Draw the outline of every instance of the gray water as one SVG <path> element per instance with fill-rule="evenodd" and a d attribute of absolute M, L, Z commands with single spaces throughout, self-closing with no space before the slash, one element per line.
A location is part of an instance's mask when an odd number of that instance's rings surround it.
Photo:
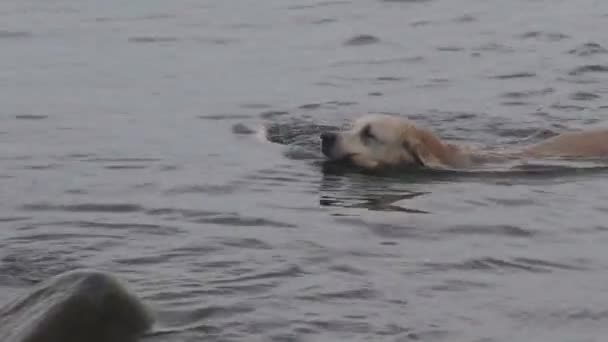
<path fill-rule="evenodd" d="M 399 113 L 433 129 L 443 137 L 482 144 L 512 144 L 545 132 L 559 132 L 602 125 L 608 113 L 608 2 L 601 0 L 480 1 L 414 0 L 117 1 L 5 0 L 0 3 L 0 300 L 5 301 L 52 275 L 84 266 L 116 273 L 153 308 L 158 320 L 150 341 L 604 341 L 608 332 L 608 191 L 607 172 L 526 172 L 485 175 L 410 175 L 387 177 L 324 170 L 312 135 L 283 145 L 260 142 L 232 127 L 282 124 L 279 134 L 292 134 L 320 124 L 337 128 L 367 112 Z"/>

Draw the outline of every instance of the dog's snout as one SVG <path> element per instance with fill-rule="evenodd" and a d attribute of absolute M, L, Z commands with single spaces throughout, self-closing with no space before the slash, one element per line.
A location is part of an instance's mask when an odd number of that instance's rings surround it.
<path fill-rule="evenodd" d="M 336 139 L 337 135 L 335 133 L 331 132 L 323 132 L 321 135 L 321 139 L 323 144 L 328 144 L 330 145 L 334 143 Z"/>

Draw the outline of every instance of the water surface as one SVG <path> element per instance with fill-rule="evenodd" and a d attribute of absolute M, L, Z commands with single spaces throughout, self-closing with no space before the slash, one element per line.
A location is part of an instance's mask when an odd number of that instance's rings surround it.
<path fill-rule="evenodd" d="M 511 144 L 540 135 L 603 125 L 606 119 L 608 88 L 608 3 L 596 0 L 482 1 L 281 0 L 257 1 L 26 1 L 8 0 L 0 3 L 0 189 L 0 301 L 8 300 L 36 282 L 73 268 L 92 267 L 117 273 L 154 308 L 159 322 L 149 341 L 515 341 L 603 341 L 608 331 L 607 253 L 608 185 L 605 172 L 524 172 L 495 175 L 409 175 L 386 177 L 324 170 L 312 134 L 324 127 L 339 127 L 366 113 L 398 113 L 429 127 L 445 138 L 483 144 Z M 236 125 L 254 127 L 260 124 L 281 125 L 287 145 L 263 143 L 232 129 Z"/>

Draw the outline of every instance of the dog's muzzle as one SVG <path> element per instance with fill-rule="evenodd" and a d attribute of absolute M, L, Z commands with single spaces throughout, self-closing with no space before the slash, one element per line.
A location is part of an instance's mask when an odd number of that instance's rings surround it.
<path fill-rule="evenodd" d="M 331 157 L 331 151 L 334 146 L 337 139 L 337 134 L 332 132 L 324 132 L 320 135 L 321 141 L 321 149 L 323 154 L 329 157 Z"/>

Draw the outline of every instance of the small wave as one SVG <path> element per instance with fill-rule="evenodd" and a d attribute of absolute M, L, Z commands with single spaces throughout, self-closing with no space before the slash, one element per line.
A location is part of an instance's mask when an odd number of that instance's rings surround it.
<path fill-rule="evenodd" d="M 477 21 L 477 18 L 474 16 L 470 14 L 467 14 L 460 16 L 453 19 L 454 22 L 464 23 L 468 23 Z"/>
<path fill-rule="evenodd" d="M 380 59 L 361 60 L 359 59 L 353 60 L 349 60 L 337 62 L 331 65 L 335 67 L 346 66 L 369 65 L 396 65 L 414 63 L 419 63 L 425 61 L 425 57 L 421 56 L 412 56 L 410 57 L 403 57 Z"/>
<path fill-rule="evenodd" d="M 428 288 L 433 291 L 457 292 L 468 291 L 472 289 L 477 289 L 482 288 L 480 289 L 489 288 L 493 286 L 488 283 L 471 281 L 467 280 L 452 279 L 450 280 L 445 280 L 442 284 L 438 285 L 433 285 Z"/>
<path fill-rule="evenodd" d="M 240 189 L 237 185 L 186 185 L 188 186 L 183 186 L 172 188 L 164 192 L 165 194 L 170 195 L 189 194 L 193 193 L 197 193 L 215 195 L 221 195 L 230 194 Z"/>
<path fill-rule="evenodd" d="M 210 115 L 201 115 L 197 116 L 197 118 L 205 120 L 209 120 L 218 121 L 226 120 L 245 119 L 249 119 L 250 117 L 249 115 L 241 114 L 212 114 Z"/>
<path fill-rule="evenodd" d="M 81 161 L 90 162 L 98 162 L 103 163 L 107 162 L 114 163 L 128 163 L 149 162 L 154 162 L 161 161 L 161 159 L 157 158 L 130 157 L 120 158 L 113 158 L 93 157 L 89 157 L 84 159 Z M 87 155 L 82 155 L 85 156 Z"/>
<path fill-rule="evenodd" d="M 194 218 L 220 214 L 217 212 L 201 210 L 182 209 L 174 208 L 158 208 L 156 209 L 149 209 L 144 212 L 148 215 L 155 216 L 163 216 L 167 219 Z"/>
<path fill-rule="evenodd" d="M 490 52 L 507 53 L 511 53 L 515 51 L 515 49 L 511 47 L 502 44 L 496 43 L 489 43 L 481 45 L 475 48 L 474 49 L 475 52 Z"/>
<path fill-rule="evenodd" d="M 332 292 L 325 292 L 314 294 L 299 295 L 297 299 L 309 301 L 319 301 L 326 302 L 324 301 L 347 300 L 360 300 L 373 299 L 378 297 L 379 293 L 373 289 L 367 288 L 356 289 Z"/>
<path fill-rule="evenodd" d="M 136 37 L 132 37 L 128 38 L 128 41 L 134 43 L 162 43 L 177 42 L 179 39 L 176 37 L 162 36 L 140 36 Z"/>
<path fill-rule="evenodd" d="M 504 106 L 511 106 L 509 107 L 516 106 L 534 106 L 535 104 L 530 102 L 520 101 L 504 101 L 500 103 L 500 104 Z"/>
<path fill-rule="evenodd" d="M 270 110 L 269 111 L 265 111 L 259 114 L 260 117 L 264 119 L 269 119 L 287 115 L 290 113 L 286 111 Z"/>
<path fill-rule="evenodd" d="M 138 165 L 107 165 L 109 166 L 104 166 L 105 169 L 110 170 L 137 170 L 146 169 L 147 167 L 148 166 Z"/>
<path fill-rule="evenodd" d="M 586 110 L 587 108 L 583 106 L 577 105 L 567 104 L 555 103 L 550 106 L 550 108 L 560 110 L 567 111 L 580 112 Z"/>
<path fill-rule="evenodd" d="M 373 234 L 382 238 L 401 239 L 407 239 L 414 238 L 427 239 L 431 236 L 427 234 L 428 230 L 426 232 L 413 226 L 393 225 L 395 224 L 377 223 L 367 222 L 360 219 L 338 217 L 335 221 L 341 223 L 359 227 L 366 228 Z"/>
<path fill-rule="evenodd" d="M 0 30 L 0 39 L 20 39 L 29 38 L 33 36 L 34 35 L 30 32 L 26 31 L 16 31 Z"/>
<path fill-rule="evenodd" d="M 230 215 L 223 215 L 214 217 L 202 218 L 193 221 L 193 222 L 200 223 L 215 224 L 231 226 L 261 227 L 288 228 L 295 228 L 298 226 L 291 224 L 277 221 L 269 220 L 264 218 L 250 217 L 245 217 L 235 214 Z"/>
<path fill-rule="evenodd" d="M 372 35 L 362 34 L 363 35 L 358 35 L 351 38 L 344 43 L 345 45 L 350 46 L 358 46 L 374 44 L 381 42 L 379 38 Z"/>
<path fill-rule="evenodd" d="M 604 54 L 608 53 L 608 49 L 604 48 L 600 44 L 591 42 L 590 43 L 586 43 L 573 49 L 568 51 L 569 54 L 574 54 L 572 55 L 587 57 L 585 56 L 590 56 L 598 54 Z"/>
<path fill-rule="evenodd" d="M 581 309 L 579 310 L 574 310 L 571 312 L 567 313 L 567 318 L 575 320 L 589 320 L 593 321 L 608 320 L 608 310 L 600 310 L 600 311 L 585 309 Z"/>
<path fill-rule="evenodd" d="M 508 225 L 497 225 L 489 226 L 483 225 L 479 226 L 471 225 L 456 225 L 444 230 L 442 232 L 453 234 L 476 235 L 498 235 L 512 237 L 531 237 L 537 234 L 536 232 L 520 227 Z"/>
<path fill-rule="evenodd" d="M 434 1 L 432 0 L 381 0 L 384 2 L 388 2 L 405 3 L 424 3 Z"/>
<path fill-rule="evenodd" d="M 520 91 L 510 92 L 503 93 L 501 96 L 505 98 L 512 98 L 514 99 L 525 98 L 548 95 L 555 92 L 554 88 L 549 87 L 537 90 Z"/>
<path fill-rule="evenodd" d="M 338 21 L 337 19 L 333 18 L 322 18 L 324 19 L 320 19 L 312 21 L 312 24 L 319 25 L 328 24 L 333 23 Z"/>
<path fill-rule="evenodd" d="M 466 50 L 463 48 L 465 47 L 453 46 L 442 46 L 440 47 L 436 47 L 437 51 L 446 52 L 457 52 Z"/>
<path fill-rule="evenodd" d="M 247 109 L 268 109 L 272 107 L 271 105 L 262 103 L 243 103 L 239 105 L 240 108 Z"/>
<path fill-rule="evenodd" d="M 144 210 L 141 206 L 132 204 L 106 203 L 88 203 L 64 205 L 58 205 L 47 203 L 36 203 L 34 204 L 26 204 L 21 207 L 22 210 L 33 211 L 57 211 L 80 212 L 96 212 L 119 213 L 130 213 Z"/>
<path fill-rule="evenodd" d="M 416 27 L 427 26 L 433 23 L 432 21 L 428 20 L 418 20 L 411 23 L 410 24 L 411 27 Z"/>
<path fill-rule="evenodd" d="M 289 277 L 289 278 L 298 277 L 306 273 L 299 267 L 294 265 L 287 268 L 279 270 L 267 272 L 258 273 L 253 275 L 248 275 L 236 277 L 213 280 L 209 281 L 209 283 L 214 284 L 218 284 L 237 283 L 255 280 L 266 280 L 274 278 L 278 278 Z"/>
<path fill-rule="evenodd" d="M 229 38 L 209 37 L 195 37 L 191 40 L 198 43 L 201 43 L 215 45 L 227 45 L 233 43 L 235 43 L 239 41 L 238 39 Z"/>
<path fill-rule="evenodd" d="M 582 74 L 593 73 L 603 73 L 608 72 L 608 66 L 604 65 L 595 64 L 591 65 L 586 65 L 580 66 L 574 69 L 569 72 L 569 75 L 573 76 L 584 75 Z"/>
<path fill-rule="evenodd" d="M 55 240 L 64 241 L 68 241 L 69 239 L 90 238 L 107 238 L 111 239 L 120 238 L 117 236 L 105 234 L 97 234 L 75 233 L 42 233 L 40 234 L 32 234 L 28 235 L 9 238 L 7 240 L 14 242 L 26 242 L 51 241 Z"/>
<path fill-rule="evenodd" d="M 146 214 L 154 216 L 163 216 L 167 219 L 172 220 L 183 220 L 188 222 L 237 226 L 245 226 L 250 227 L 257 226 L 264 227 L 287 228 L 295 228 L 296 226 L 292 224 L 283 222 L 275 221 L 263 218 L 243 216 L 237 213 L 214 212 L 208 211 L 183 209 L 165 208 L 156 209 L 146 210 Z"/>
<path fill-rule="evenodd" d="M 485 271 L 522 271 L 534 273 L 549 273 L 558 270 L 586 270 L 586 268 L 578 265 L 568 265 L 568 264 L 552 262 L 536 259 L 527 258 L 501 259 L 489 257 L 481 258 L 471 259 L 458 263 L 425 263 L 424 266 L 435 271 L 458 270 L 467 270 L 474 271 L 478 270 Z"/>
<path fill-rule="evenodd" d="M 234 134 L 241 135 L 252 135 L 258 133 L 255 129 L 251 128 L 246 125 L 242 123 L 238 123 L 233 125 L 232 125 L 231 129 Z"/>
<path fill-rule="evenodd" d="M 46 115 L 25 114 L 24 114 L 20 115 L 16 115 L 15 118 L 15 119 L 22 120 L 43 120 L 48 118 L 48 116 Z"/>
<path fill-rule="evenodd" d="M 569 95 L 569 99 L 579 101 L 589 101 L 601 98 L 601 96 L 593 93 L 587 92 L 576 92 Z"/>
<path fill-rule="evenodd" d="M 123 22 L 142 21 L 153 20 L 158 21 L 156 20 L 171 19 L 176 17 L 172 14 L 159 13 L 157 14 L 152 14 L 140 16 L 126 17 L 96 17 L 85 21 L 90 21 L 102 23 L 109 22 Z"/>
<path fill-rule="evenodd" d="M 313 4 L 301 5 L 297 5 L 289 6 L 288 9 L 293 10 L 298 10 L 313 9 L 338 5 L 343 5 L 351 3 L 349 2 L 351 1 L 336 0 L 333 0 L 329 1 L 321 1 Z"/>
<path fill-rule="evenodd" d="M 258 239 L 250 238 L 226 238 L 220 240 L 220 243 L 225 246 L 231 247 L 235 247 L 241 249 L 251 249 L 264 250 L 268 250 L 272 249 L 272 246 Z"/>
<path fill-rule="evenodd" d="M 58 253 L 36 253 L 32 250 L 28 249 L 11 249 L 4 247 L 5 254 L 0 261 L 0 280 L 1 284 L 32 285 L 61 273 L 82 267 L 81 265 L 71 258 L 65 256 Z"/>
<path fill-rule="evenodd" d="M 371 324 L 366 322 L 362 322 L 360 319 L 354 320 L 348 320 L 342 319 L 338 320 L 334 319 L 330 319 L 328 320 L 313 320 L 302 322 L 301 323 L 312 328 L 316 331 L 321 330 L 325 332 L 347 333 L 350 334 L 354 333 L 363 334 L 368 334 L 374 330 Z M 396 1 L 394 0 L 383 0 L 386 1 Z"/>
<path fill-rule="evenodd" d="M 535 39 L 549 41 L 559 41 L 570 38 L 571 37 L 567 35 L 562 33 L 556 32 L 533 31 L 530 31 L 525 33 L 518 36 L 519 38 L 524 39 Z"/>
<path fill-rule="evenodd" d="M 29 217 L 19 216 L 14 216 L 10 217 L 0 217 L 0 222 L 15 222 L 24 221 L 30 219 Z"/>
<path fill-rule="evenodd" d="M 176 227 L 157 224 L 151 224 L 128 222 L 121 222 L 113 223 L 89 221 L 67 221 L 60 224 L 54 222 L 54 225 L 66 225 L 84 228 L 95 228 L 127 230 L 135 232 L 148 234 L 165 236 L 166 235 L 176 235 L 182 231 Z"/>
<path fill-rule="evenodd" d="M 319 103 L 310 103 L 312 104 L 307 104 L 301 105 L 297 108 L 301 109 L 305 109 L 308 110 L 317 109 L 321 107 L 322 105 Z"/>
<path fill-rule="evenodd" d="M 495 79 L 499 79 L 504 80 L 508 79 L 521 78 L 527 78 L 536 77 L 536 73 L 528 72 L 519 72 L 517 73 L 503 74 L 489 77 Z"/>

